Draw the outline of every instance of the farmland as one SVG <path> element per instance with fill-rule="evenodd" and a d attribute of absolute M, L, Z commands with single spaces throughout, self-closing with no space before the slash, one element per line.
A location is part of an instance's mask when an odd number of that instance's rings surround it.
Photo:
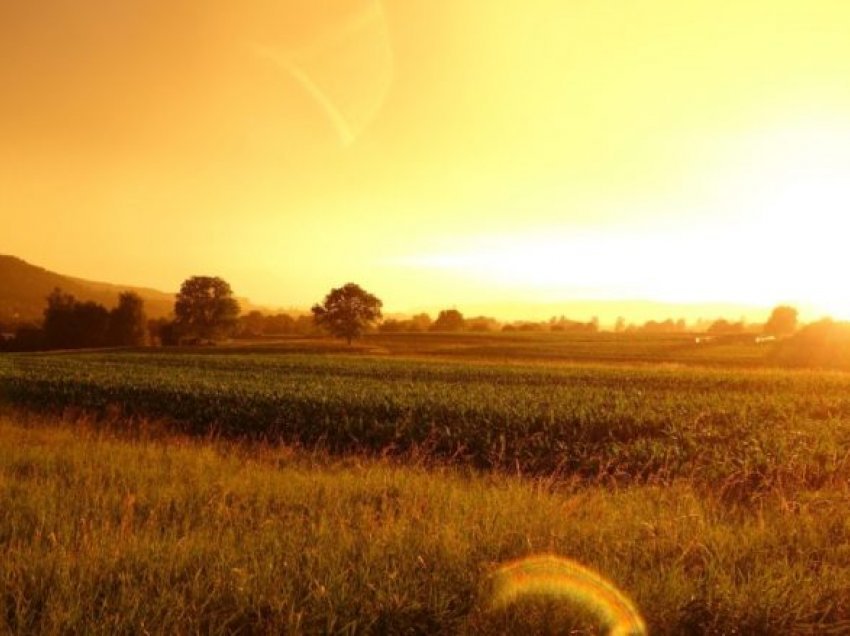
<path fill-rule="evenodd" d="M 0 357 L 0 506 L 11 512 L 0 521 L 0 585 L 5 586 L 0 627 L 15 633 L 62 631 L 125 633 L 138 631 L 248 633 L 520 633 L 529 625 L 594 628 L 579 614 L 544 604 L 497 616 L 485 609 L 487 573 L 500 561 L 538 552 L 556 552 L 595 567 L 624 587 L 643 611 L 652 633 L 839 633 L 850 624 L 850 526 L 845 515 L 850 495 L 850 373 L 770 368 L 765 350 L 752 346 L 696 348 L 691 343 L 644 339 L 625 343 L 588 341 L 518 336 L 411 338 L 371 338 L 352 349 L 324 341 L 292 341 L 226 348 L 13 354 Z"/>
<path fill-rule="evenodd" d="M 712 488 L 727 488 L 731 494 L 747 497 L 769 489 L 817 486 L 843 480 L 850 470 L 850 376 L 834 372 L 598 365 L 570 366 L 453 363 L 372 356 L 254 353 L 165 353 L 131 352 L 9 356 L 0 380 L 5 399 L 16 404 L 59 411 L 67 408 L 169 419 L 183 432 L 255 438 L 324 448 L 334 453 L 415 454 L 483 469 L 496 469 L 515 473 L 643 483 L 685 478 Z"/>

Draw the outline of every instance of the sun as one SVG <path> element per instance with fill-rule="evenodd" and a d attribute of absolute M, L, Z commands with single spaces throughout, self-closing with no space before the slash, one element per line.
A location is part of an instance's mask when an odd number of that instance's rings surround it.
<path fill-rule="evenodd" d="M 850 271 L 850 253 L 846 250 L 850 227 L 850 126 L 818 122 L 801 125 L 789 126 L 758 135 L 739 144 L 739 158 L 732 162 L 732 169 L 720 182 L 718 201 L 722 205 L 718 215 L 730 232 L 729 246 L 741 253 L 752 255 L 748 264 L 744 261 L 739 285 L 746 284 L 752 294 L 796 300 L 840 318 L 850 318 L 850 292 L 846 284 L 846 272 Z"/>
<path fill-rule="evenodd" d="M 850 236 L 850 125 L 818 122 L 770 127 L 731 139 L 713 159 L 694 166 L 694 186 L 685 184 L 674 196 L 652 202 L 621 201 L 624 221 L 605 225 L 557 223 L 496 234 L 482 233 L 461 237 L 448 248 L 407 258 L 403 265 L 445 272 L 503 292 L 505 296 L 552 301 L 571 299 L 642 299 L 681 303 L 708 303 L 725 301 L 766 308 L 782 303 L 792 303 L 811 319 L 827 313 L 837 318 L 850 318 L 850 290 L 845 282 L 850 263 L 847 241 Z M 547 203 L 553 210 L 565 204 L 555 198 Z"/>

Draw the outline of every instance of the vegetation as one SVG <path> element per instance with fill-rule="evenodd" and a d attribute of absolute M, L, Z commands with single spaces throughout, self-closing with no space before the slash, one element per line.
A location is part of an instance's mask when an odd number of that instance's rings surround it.
<path fill-rule="evenodd" d="M 597 621 L 574 605 L 540 601 L 492 609 L 491 576 L 506 561 L 538 553 L 558 553 L 598 571 L 635 600 L 653 634 L 839 633 L 850 628 L 850 524 L 845 513 L 850 494 L 850 375 L 836 371 L 769 368 L 818 343 L 832 352 L 848 342 L 846 325 L 824 321 L 768 346 L 740 340 L 697 343 L 688 335 L 568 333 L 462 334 L 369 334 L 355 347 L 291 336 L 268 346 L 6 354 L 0 360 L 0 525 L 0 632 L 143 633 L 551 633 L 556 630 L 600 633 Z M 64 413 L 63 422 L 33 412 Z"/>
<path fill-rule="evenodd" d="M 408 319 L 401 320 L 397 319 L 384 319 L 378 328 L 381 333 L 421 333 L 429 330 L 432 323 L 430 316 L 426 313 L 419 313 Z"/>
<path fill-rule="evenodd" d="M 110 311 L 104 306 L 92 301 L 80 302 L 72 295 L 57 288 L 48 296 L 42 327 L 32 326 L 19 327 L 13 339 L 7 345 L 10 350 L 64 349 L 112 346 L 138 346 L 147 342 L 147 324 L 143 299 L 135 292 L 125 292 L 119 295 L 118 305 Z"/>
<path fill-rule="evenodd" d="M 431 470 L 354 456 L 338 459 L 285 447 L 188 440 L 168 434 L 151 422 L 72 420 L 62 424 L 25 415 L 0 416 L 0 586 L 0 633 L 297 633 L 466 634 L 567 633 L 569 629 L 598 630 L 574 606 L 531 603 L 496 611 L 489 610 L 489 577 L 499 563 L 533 553 L 552 552 L 575 559 L 604 574 L 635 600 L 653 634 L 717 634 L 840 633 L 850 625 L 850 525 L 846 513 L 848 487 L 815 489 L 790 496 L 777 491 L 746 510 L 682 481 L 665 488 L 649 485 L 618 489 L 450 470 Z"/>
<path fill-rule="evenodd" d="M 147 343 L 147 318 L 145 312 L 143 299 L 137 294 L 132 292 L 125 292 L 119 295 L 118 305 L 110 313 L 108 336 L 109 341 L 121 346 L 141 346 Z"/>
<path fill-rule="evenodd" d="M 334 336 L 345 339 L 350 346 L 353 339 L 361 336 L 363 332 L 382 317 L 381 311 L 382 301 L 352 282 L 341 287 L 332 289 L 326 297 L 321 305 L 317 304 L 312 307 L 312 311 L 316 324 L 327 329 Z"/>
<path fill-rule="evenodd" d="M 770 335 L 779 337 L 792 335 L 796 329 L 798 312 L 795 308 L 788 306 L 778 306 L 773 309 L 769 318 L 764 327 L 764 333 Z"/>
<path fill-rule="evenodd" d="M 18 355 L 8 358 L 0 373 L 0 389 L 6 400 L 28 406 L 60 410 L 71 407 L 107 412 L 117 409 L 129 415 L 171 418 L 186 431 L 268 439 L 322 446 L 335 453 L 356 452 L 427 455 L 437 460 L 525 474 L 552 475 L 627 483 L 668 483 L 679 477 L 746 502 L 776 488 L 793 490 L 839 483 L 850 475 L 850 458 L 844 449 L 850 436 L 850 377 L 838 373 L 674 368 L 588 366 L 568 368 L 519 365 L 448 364 L 439 362 L 324 355 L 217 353 L 88 353 L 73 355 Z"/>
<path fill-rule="evenodd" d="M 793 336 L 779 343 L 772 356 L 772 362 L 788 366 L 850 369 L 850 323 L 833 321 L 829 319 L 825 319 L 818 322 L 805 326 Z"/>
<path fill-rule="evenodd" d="M 82 302 L 93 302 L 104 306 L 108 309 L 114 307 L 119 294 L 130 290 L 143 298 L 148 315 L 157 318 L 167 316 L 173 310 L 174 294 L 150 289 L 90 281 L 59 274 L 31 264 L 13 256 L 0 254 L 0 331 L 14 332 L 20 327 L 39 324 L 43 318 L 45 299 L 54 289 L 59 288 Z"/>
<path fill-rule="evenodd" d="M 58 287 L 48 297 L 44 317 L 44 338 L 46 346 L 51 349 L 89 347 L 103 347 L 107 342 L 107 334 L 109 327 L 109 312 L 105 307 L 93 302 L 78 302 L 72 295 L 63 293 Z"/>
<path fill-rule="evenodd" d="M 219 277 L 193 276 L 183 282 L 174 306 L 175 327 L 181 339 L 200 341 L 213 341 L 221 339 L 234 331 L 239 313 L 239 305 L 234 298 L 230 285 Z"/>
<path fill-rule="evenodd" d="M 431 330 L 441 332 L 461 331 L 465 326 L 465 320 L 461 312 L 455 309 L 449 309 L 440 311 L 437 318 L 430 327 Z"/>

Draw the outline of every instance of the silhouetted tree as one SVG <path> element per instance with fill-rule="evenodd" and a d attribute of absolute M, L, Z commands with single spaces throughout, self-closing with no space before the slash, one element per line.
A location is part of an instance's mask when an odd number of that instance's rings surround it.
<path fill-rule="evenodd" d="M 179 344 L 179 335 L 174 321 L 167 318 L 150 319 L 147 324 L 148 336 L 148 340 L 152 345 L 171 346 L 175 346 Z"/>
<path fill-rule="evenodd" d="M 315 324 L 327 329 L 332 335 L 346 339 L 349 344 L 374 322 L 381 318 L 382 301 L 353 283 L 349 283 L 340 288 L 332 289 L 321 305 L 317 304 L 311 308 Z"/>
<path fill-rule="evenodd" d="M 108 338 L 109 344 L 121 346 L 141 346 L 147 343 L 147 321 L 144 309 L 144 300 L 134 292 L 126 292 L 119 295 L 119 301 L 117 306 L 111 310 L 109 318 L 109 333 Z"/>
<path fill-rule="evenodd" d="M 563 315 L 559 317 L 553 316 L 549 321 L 548 327 L 550 331 L 556 332 L 579 333 L 594 333 L 598 331 L 599 327 L 598 317 L 594 316 L 589 322 L 582 322 L 569 319 Z M 535 331 L 543 329 L 533 328 L 526 325 L 542 325 L 542 323 L 525 323 L 519 326 L 520 331 L 531 330 Z"/>
<path fill-rule="evenodd" d="M 47 306 L 44 313 L 44 343 L 47 348 L 65 348 L 98 347 L 106 344 L 109 325 L 109 311 L 97 302 L 78 302 L 72 295 L 64 293 L 57 287 L 47 298 Z"/>
<path fill-rule="evenodd" d="M 39 326 L 32 324 L 24 324 L 17 327 L 14 332 L 14 337 L 4 343 L 4 350 L 11 351 L 33 351 L 45 349 L 44 332 Z"/>
<path fill-rule="evenodd" d="M 790 306 L 781 305 L 774 308 L 768 320 L 764 326 L 764 333 L 769 335 L 778 336 L 785 336 L 793 334 L 796 330 L 798 313 L 796 309 Z"/>
<path fill-rule="evenodd" d="M 382 317 L 381 311 L 382 301 L 353 283 L 348 283 L 342 287 L 333 289 L 325 298 L 323 304 L 316 304 L 312 308 L 315 324 L 324 327 L 334 336 L 347 339 L 349 346 L 353 338 L 359 337 L 363 330 Z"/>
<path fill-rule="evenodd" d="M 285 313 L 280 313 L 271 316 L 267 316 L 265 320 L 264 333 L 270 335 L 289 334 L 294 332 L 295 328 L 295 320 L 289 315 Z"/>
<path fill-rule="evenodd" d="M 47 348 L 59 348 L 66 347 L 73 337 L 73 314 L 76 301 L 73 295 L 64 293 L 57 287 L 47 296 L 47 306 L 44 311 L 44 321 L 43 325 L 44 337 L 44 343 Z"/>
<path fill-rule="evenodd" d="M 239 325 L 238 330 L 238 335 L 244 337 L 258 336 L 265 333 L 266 322 L 266 318 L 259 310 L 253 310 L 247 314 L 240 316 L 238 320 Z"/>
<path fill-rule="evenodd" d="M 414 332 L 423 332 L 428 330 L 432 323 L 431 317 L 426 313 L 421 313 L 413 316 L 410 321 L 409 331 Z"/>
<path fill-rule="evenodd" d="M 437 318 L 430 327 L 430 331 L 459 331 L 463 329 L 465 325 L 465 320 L 461 312 L 455 309 L 441 310 Z"/>
<path fill-rule="evenodd" d="M 714 321 L 707 329 L 707 333 L 716 335 L 725 334 L 740 334 L 744 332 L 745 328 L 743 321 L 733 323 L 721 318 Z"/>
<path fill-rule="evenodd" d="M 317 335 L 321 333 L 321 327 L 317 324 L 313 315 L 300 315 L 294 320 L 293 327 L 293 333 L 301 335 Z"/>
<path fill-rule="evenodd" d="M 410 321 L 393 319 L 388 319 L 383 321 L 378 328 L 381 333 L 399 333 L 407 331 L 410 323 Z"/>
<path fill-rule="evenodd" d="M 850 322 L 836 322 L 829 318 L 824 318 L 817 322 L 806 325 L 790 337 L 778 341 L 771 355 L 772 359 L 780 363 L 795 366 L 850 368 Z"/>
<path fill-rule="evenodd" d="M 176 317 L 175 325 L 181 336 L 185 338 L 213 341 L 227 336 L 234 330 L 239 312 L 239 306 L 233 295 L 230 285 L 219 277 L 194 276 L 184 281 L 176 298 L 174 312 Z"/>
<path fill-rule="evenodd" d="M 483 332 L 498 331 L 501 327 L 500 323 L 495 318 L 484 316 L 479 316 L 468 319 L 465 319 L 465 329 L 472 332 Z"/>

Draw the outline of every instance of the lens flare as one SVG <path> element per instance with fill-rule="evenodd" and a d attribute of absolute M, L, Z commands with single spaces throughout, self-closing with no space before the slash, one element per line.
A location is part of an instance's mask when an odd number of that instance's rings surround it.
<path fill-rule="evenodd" d="M 595 614 L 609 630 L 610 636 L 645 636 L 647 632 L 643 619 L 630 599 L 602 576 L 577 562 L 554 555 L 537 555 L 506 563 L 500 566 L 492 575 L 493 587 L 491 603 L 494 608 L 500 608 L 532 596 L 545 596 L 566 599 L 583 607 Z"/>
<path fill-rule="evenodd" d="M 394 55 L 385 14 L 380 0 L 362 0 L 358 11 L 315 39 L 309 45 L 296 50 L 289 50 L 281 44 L 252 42 L 247 43 L 258 58 L 270 61 L 293 78 L 312 99 L 336 132 L 343 147 L 351 145 L 376 117 L 386 99 L 392 80 Z"/>

